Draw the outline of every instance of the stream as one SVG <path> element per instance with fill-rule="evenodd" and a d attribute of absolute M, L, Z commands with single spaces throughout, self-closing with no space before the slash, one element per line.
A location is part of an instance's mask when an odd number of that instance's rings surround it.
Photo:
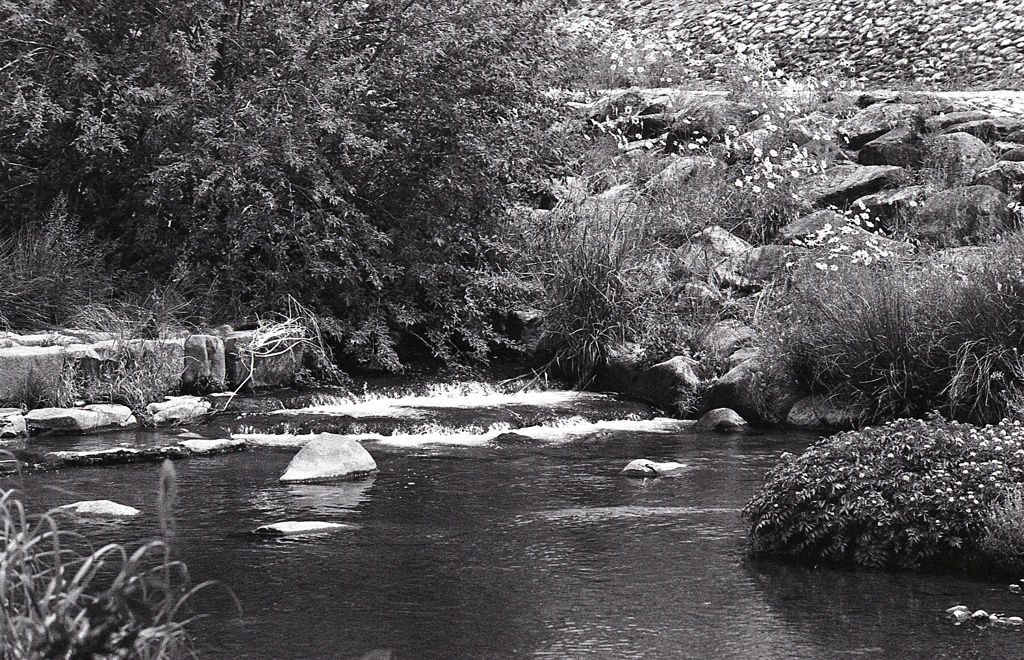
<path fill-rule="evenodd" d="M 503 412 L 525 403 L 513 396 L 444 394 L 400 400 L 319 404 L 303 412 L 359 418 L 358 405 L 372 418 L 418 415 L 425 424 L 382 434 L 377 427 L 359 437 L 378 463 L 379 473 L 370 479 L 331 485 L 284 485 L 277 481 L 296 450 L 259 449 L 177 461 L 178 493 L 174 553 L 187 563 L 194 583 L 216 579 L 235 593 L 243 609 L 239 616 L 221 589 L 209 589 L 192 598 L 189 614 L 207 613 L 191 627 L 201 659 L 306 660 L 691 659 L 1018 659 L 1024 657 L 1024 629 L 955 627 L 943 618 L 945 609 L 957 604 L 1013 615 L 1024 615 L 1024 599 L 1001 584 L 948 576 L 843 571 L 748 561 L 740 510 L 783 451 L 800 452 L 818 436 L 774 431 L 722 435 L 696 432 L 688 423 L 628 413 L 623 420 L 598 423 L 593 414 L 573 415 L 575 409 L 611 414 L 611 401 L 575 400 L 555 392 L 532 395 L 529 405 L 543 407 L 547 398 L 562 412 L 528 428 L 510 427 Z M 81 528 L 96 544 L 113 540 L 133 546 L 160 533 L 155 508 L 158 463 L 141 463 L 32 473 L 3 482 L 21 489 L 34 512 L 81 499 L 112 499 L 144 511 L 127 521 L 81 523 Z M 250 534 L 257 526 L 285 520 L 333 521 L 349 525 L 331 533 L 268 539 Z M 625 478 L 621 469 L 635 457 L 687 464 L 676 476 L 653 479 Z M 29 440 L 51 446 L 102 444 L 103 438 L 50 438 Z M 137 443 L 152 443 L 168 432 L 137 433 Z"/>

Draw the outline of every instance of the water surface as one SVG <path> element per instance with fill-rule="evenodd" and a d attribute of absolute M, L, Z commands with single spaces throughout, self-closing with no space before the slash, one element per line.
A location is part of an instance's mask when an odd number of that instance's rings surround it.
<path fill-rule="evenodd" d="M 578 432 L 550 430 L 535 437 L 500 436 L 450 441 L 366 439 L 381 471 L 374 479 L 338 485 L 282 485 L 277 482 L 293 452 L 257 451 L 178 462 L 177 553 L 189 564 L 195 582 L 218 578 L 231 587 L 243 605 L 242 617 L 231 616 L 229 602 L 213 593 L 195 600 L 193 609 L 219 613 L 193 626 L 202 657 L 239 660 L 344 660 L 387 648 L 394 660 L 551 658 L 566 659 L 683 659 L 1024 658 L 1024 630 L 954 627 L 942 619 L 944 609 L 959 603 L 1009 615 L 1024 613 L 1024 601 L 1001 585 L 950 577 L 834 571 L 748 562 L 744 557 L 744 528 L 738 512 L 782 451 L 800 451 L 813 437 L 774 435 L 708 435 L 653 422 Z M 84 498 L 109 498 L 144 509 L 139 519 L 89 528 L 96 539 L 134 542 L 155 535 L 156 465 L 133 465 L 28 475 L 23 486 L 36 510 Z M 248 534 L 255 526 L 285 520 L 324 520 L 351 524 L 351 529 L 324 535 L 261 541 Z M 674 478 L 638 480 L 618 474 L 627 461 L 641 457 L 686 463 L 691 468 Z M 59 485 L 74 492 L 54 492 L 48 486 Z"/>

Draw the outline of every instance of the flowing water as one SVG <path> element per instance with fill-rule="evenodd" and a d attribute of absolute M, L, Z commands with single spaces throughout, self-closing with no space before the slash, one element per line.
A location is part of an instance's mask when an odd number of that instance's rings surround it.
<path fill-rule="evenodd" d="M 295 451 L 261 450 L 179 461 L 176 554 L 187 562 L 195 582 L 220 579 L 242 602 L 240 617 L 220 591 L 210 590 L 192 600 L 192 610 L 215 615 L 192 625 L 202 657 L 233 660 L 602 659 L 853 659 L 1024 658 L 1024 630 L 951 626 L 943 611 L 955 603 L 1011 615 L 1024 613 L 1024 600 L 1001 585 L 951 577 L 835 571 L 746 561 L 740 510 L 782 451 L 799 451 L 816 438 L 789 434 L 702 434 L 675 420 L 634 420 L 599 424 L 573 419 L 509 433 L 505 427 L 362 436 L 381 471 L 372 479 L 333 485 L 282 485 L 277 481 Z M 112 499 L 144 510 L 136 520 L 85 526 L 97 541 L 139 542 L 158 533 L 154 512 L 157 466 L 150 464 L 77 469 L 28 475 L 21 486 L 36 511 L 78 499 Z M 256 526 L 288 519 L 345 522 L 348 527 L 332 533 L 267 540 L 250 534 Z M 677 476 L 643 480 L 620 475 L 626 462 L 641 457 L 688 464 Z"/>

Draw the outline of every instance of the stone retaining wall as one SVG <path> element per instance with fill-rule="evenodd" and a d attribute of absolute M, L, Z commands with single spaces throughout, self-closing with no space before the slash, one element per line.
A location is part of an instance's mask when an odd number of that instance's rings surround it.
<path fill-rule="evenodd" d="M 227 331 L 217 334 L 195 334 L 159 339 L 120 339 L 104 333 L 91 333 L 71 330 L 45 334 L 24 335 L 0 334 L 0 406 L 29 406 L 68 403 L 71 379 L 82 387 L 144 364 L 152 377 L 162 380 L 159 386 L 168 392 L 188 391 L 248 390 L 292 385 L 302 360 L 303 344 L 297 341 L 289 349 L 270 356 L 255 354 L 250 350 L 256 331 Z"/>
<path fill-rule="evenodd" d="M 791 75 L 821 74 L 834 70 L 880 83 L 911 80 L 1020 87 L 1024 84 L 1024 3 L 1014 0 L 741 0 L 698 1 L 690 0 L 614 0 L 600 3 L 588 2 L 579 10 L 584 16 L 610 19 L 636 34 L 664 34 L 703 53 L 730 52 L 738 43 L 766 46 L 776 55 L 779 67 Z"/>

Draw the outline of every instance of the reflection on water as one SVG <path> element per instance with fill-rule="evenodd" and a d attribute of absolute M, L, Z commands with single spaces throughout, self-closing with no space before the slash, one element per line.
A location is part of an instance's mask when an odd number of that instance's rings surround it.
<path fill-rule="evenodd" d="M 243 604 L 243 617 L 230 616 L 230 601 L 212 591 L 192 603 L 197 611 L 225 611 L 194 627 L 204 657 L 235 660 L 604 659 L 828 660 L 834 658 L 1024 658 L 1024 630 L 956 628 L 942 620 L 943 609 L 958 603 L 1011 615 L 1024 613 L 1024 601 L 997 585 L 957 578 L 848 572 L 748 562 L 739 510 L 782 451 L 799 451 L 811 438 L 703 435 L 687 429 L 653 431 L 635 427 L 559 440 L 407 448 L 367 443 L 381 470 L 374 479 L 335 485 L 283 485 L 277 481 L 292 455 L 281 452 L 251 452 L 179 462 L 178 551 L 197 581 L 220 579 L 230 586 Z M 155 534 L 156 465 L 138 465 L 30 475 L 23 484 L 36 510 L 80 499 L 112 499 L 144 510 L 136 520 L 85 531 L 99 541 L 143 539 Z M 280 520 L 317 520 L 354 526 L 342 533 L 281 542 L 253 539 L 252 529 Z M 632 479 L 618 473 L 634 458 L 684 462 L 693 469 L 673 479 Z M 56 493 L 45 486 L 66 484 L 74 493 Z"/>

